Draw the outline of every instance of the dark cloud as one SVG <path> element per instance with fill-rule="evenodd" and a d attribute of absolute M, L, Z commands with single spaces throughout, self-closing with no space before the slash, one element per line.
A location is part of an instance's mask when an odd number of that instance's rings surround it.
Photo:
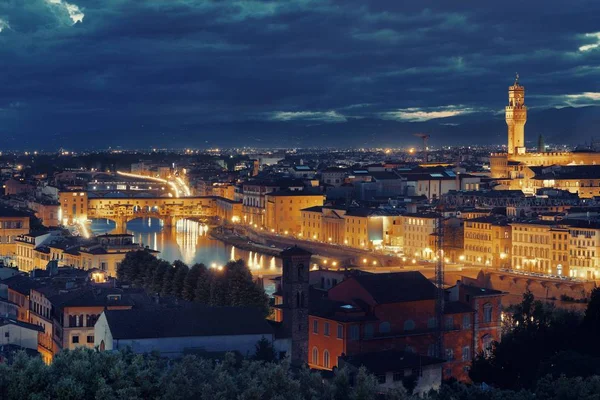
<path fill-rule="evenodd" d="M 518 70 L 527 89 L 528 105 L 533 109 L 600 104 L 600 25 L 597 21 L 600 5 L 597 1 L 577 1 L 570 4 L 553 0 L 520 3 L 423 1 L 418 2 L 338 0 L 236 1 L 178 0 L 6 0 L 0 6 L 0 147 L 55 148 L 61 146 L 80 148 L 116 146 L 202 146 L 208 144 L 287 145 L 345 144 L 340 135 L 352 146 L 380 132 L 388 145 L 401 144 L 407 139 L 390 133 L 427 128 L 443 142 L 458 137 L 481 137 L 481 132 L 473 132 L 473 121 L 490 121 L 486 128 L 496 132 L 508 85 Z"/>

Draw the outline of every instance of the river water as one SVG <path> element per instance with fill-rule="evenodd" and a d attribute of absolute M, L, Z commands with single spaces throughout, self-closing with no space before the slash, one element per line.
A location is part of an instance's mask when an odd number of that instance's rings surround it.
<path fill-rule="evenodd" d="M 194 221 L 180 221 L 175 229 L 164 229 L 160 220 L 153 218 L 131 220 L 127 225 L 127 231 L 134 236 L 134 242 L 142 244 L 160 252 L 159 257 L 170 262 L 180 260 L 190 266 L 196 263 L 202 263 L 209 267 L 217 267 L 225 264 L 231 260 L 243 259 L 255 275 L 264 275 L 281 274 L 281 260 L 275 257 L 239 249 L 211 237 L 208 233 L 208 227 Z M 115 227 L 115 223 L 109 220 L 99 219 L 91 221 L 90 230 L 95 234 L 110 233 Z"/>

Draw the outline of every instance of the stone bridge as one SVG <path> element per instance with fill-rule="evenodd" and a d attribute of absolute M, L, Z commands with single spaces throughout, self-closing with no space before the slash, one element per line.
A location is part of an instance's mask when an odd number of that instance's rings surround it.
<path fill-rule="evenodd" d="M 226 219 L 237 217 L 241 214 L 241 203 L 214 196 L 171 198 L 167 197 L 146 197 L 130 198 L 116 197 L 88 198 L 87 205 L 87 219 L 108 219 L 116 222 L 116 232 L 125 232 L 127 222 L 139 218 L 153 217 L 163 221 L 165 227 L 174 228 L 179 220 L 186 219 L 207 220 L 211 218 L 219 217 Z"/>

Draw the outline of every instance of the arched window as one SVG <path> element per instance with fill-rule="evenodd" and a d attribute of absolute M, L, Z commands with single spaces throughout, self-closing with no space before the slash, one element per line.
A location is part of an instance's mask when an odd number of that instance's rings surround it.
<path fill-rule="evenodd" d="M 404 323 L 404 330 L 406 331 L 410 331 L 415 329 L 415 324 L 413 320 L 406 320 Z"/>
<path fill-rule="evenodd" d="M 492 347 L 492 336 L 489 334 L 487 334 L 482 336 L 481 340 L 482 344 L 482 349 L 485 356 L 489 356 L 491 355 Z"/>
<path fill-rule="evenodd" d="M 323 354 L 323 366 L 326 368 L 330 368 L 330 356 L 328 350 L 325 350 Z"/>
<path fill-rule="evenodd" d="M 99 349 L 101 351 L 105 351 L 105 343 L 103 339 L 100 344 Z"/>
<path fill-rule="evenodd" d="M 391 329 L 391 326 L 389 322 L 385 321 L 383 322 L 381 322 L 379 326 L 379 332 L 382 333 L 389 333 Z"/>
<path fill-rule="evenodd" d="M 312 352 L 312 364 L 317 365 L 318 365 L 318 349 L 317 347 L 313 347 Z"/>
<path fill-rule="evenodd" d="M 483 321 L 484 323 L 488 323 L 492 322 L 492 304 L 490 303 L 485 303 L 483 307 Z"/>

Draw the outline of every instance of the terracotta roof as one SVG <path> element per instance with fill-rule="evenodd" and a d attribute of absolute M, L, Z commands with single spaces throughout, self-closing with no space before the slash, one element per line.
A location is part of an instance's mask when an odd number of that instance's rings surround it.
<path fill-rule="evenodd" d="M 359 275 L 349 279 L 355 279 L 374 299 L 379 304 L 426 300 L 435 299 L 436 286 L 423 275 L 419 272 L 415 271 L 375 274 Z"/>

